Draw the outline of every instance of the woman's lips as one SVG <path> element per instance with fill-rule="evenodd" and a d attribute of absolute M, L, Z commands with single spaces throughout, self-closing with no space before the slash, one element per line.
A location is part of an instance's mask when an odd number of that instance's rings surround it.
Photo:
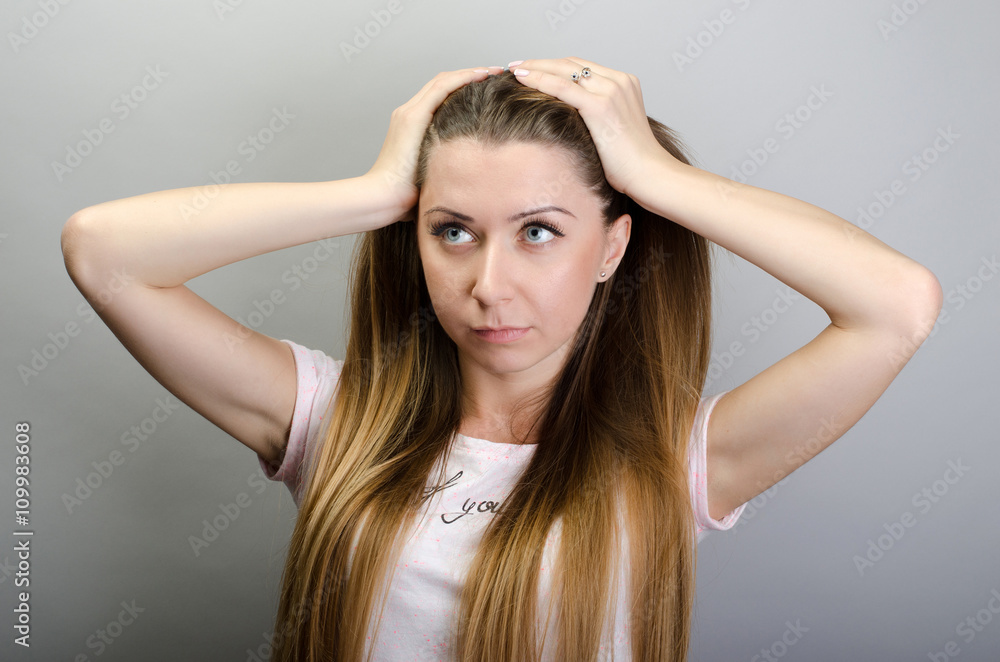
<path fill-rule="evenodd" d="M 531 329 L 530 328 L 513 328 L 491 329 L 473 329 L 473 332 L 480 338 L 488 342 L 495 343 L 505 343 L 514 341 L 524 336 Z"/>

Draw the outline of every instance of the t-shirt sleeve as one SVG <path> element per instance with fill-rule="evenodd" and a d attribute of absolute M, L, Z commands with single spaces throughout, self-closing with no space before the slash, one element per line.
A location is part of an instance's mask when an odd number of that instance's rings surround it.
<path fill-rule="evenodd" d="M 270 464 L 258 454 L 258 460 L 265 476 L 271 480 L 283 482 L 291 493 L 297 508 L 300 504 L 305 489 L 306 465 L 319 442 L 329 407 L 337 386 L 343 364 L 343 360 L 335 360 L 320 350 L 309 349 L 289 340 L 281 339 L 293 349 L 297 379 L 297 391 L 288 442 L 283 455 L 278 464 Z"/>
<path fill-rule="evenodd" d="M 709 513 L 707 490 L 707 433 L 709 417 L 715 405 L 726 391 L 707 397 L 703 397 L 700 401 L 691 431 L 689 458 L 690 479 L 689 483 L 696 526 L 696 535 L 698 543 L 712 530 L 724 531 L 732 528 L 745 508 L 746 504 L 742 504 L 719 520 L 712 518 Z"/>

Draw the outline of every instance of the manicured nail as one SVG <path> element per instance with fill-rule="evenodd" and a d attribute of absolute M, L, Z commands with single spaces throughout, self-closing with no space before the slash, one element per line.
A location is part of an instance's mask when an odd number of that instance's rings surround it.
<path fill-rule="evenodd" d="M 527 70 L 518 68 L 514 70 L 514 75 L 517 76 L 524 76 L 528 75 L 529 71 Z"/>
<path fill-rule="evenodd" d="M 509 68 L 514 67 L 524 62 L 524 60 L 515 60 L 517 61 L 512 61 L 506 66 Z"/>

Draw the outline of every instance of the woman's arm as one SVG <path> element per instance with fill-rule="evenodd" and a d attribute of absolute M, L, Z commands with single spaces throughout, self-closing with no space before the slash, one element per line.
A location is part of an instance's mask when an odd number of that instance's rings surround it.
<path fill-rule="evenodd" d="M 285 449 L 296 398 L 296 371 L 290 347 L 237 323 L 186 287 L 184 282 L 224 265 L 294 245 L 377 229 L 400 219 L 416 204 L 418 193 L 413 183 L 419 146 L 434 110 L 453 89 L 486 76 L 487 70 L 465 69 L 437 74 L 413 98 L 392 112 L 388 133 L 375 164 L 365 175 L 340 181 L 309 183 L 243 183 L 162 191 L 94 205 L 73 214 L 62 231 L 62 246 L 68 273 L 101 318 L 140 364 L 175 396 L 273 464 Z"/>
<path fill-rule="evenodd" d="M 712 517 L 720 518 L 782 479 L 824 449 L 856 423 L 878 399 L 932 329 L 942 304 L 941 286 L 929 270 L 837 216 L 803 201 L 729 180 L 678 161 L 659 145 L 650 128 L 637 77 L 578 58 L 526 61 L 519 62 L 518 80 L 577 107 L 593 136 L 608 182 L 644 207 L 699 234 L 756 265 L 822 306 L 832 321 L 814 340 L 724 395 L 717 403 L 709 422 L 707 445 L 708 500 Z M 590 66 L 593 75 L 573 83 L 571 74 Z"/>
<path fill-rule="evenodd" d="M 387 190 L 375 178 L 363 176 L 336 181 L 307 183 L 234 183 L 218 187 L 191 187 L 144 194 L 91 206 L 74 213 L 63 229 L 62 244 L 66 262 L 74 281 L 100 277 L 116 268 L 132 281 L 153 288 L 174 287 L 222 266 L 273 251 L 326 238 L 371 230 L 391 223 L 400 212 L 386 197 Z"/>
<path fill-rule="evenodd" d="M 712 517 L 720 518 L 785 477 L 843 435 L 870 409 L 930 332 L 941 308 L 942 292 L 936 277 L 926 268 L 838 216 L 801 200 L 736 182 L 679 162 L 664 151 L 660 160 L 648 163 L 647 175 L 638 179 L 630 190 L 639 204 L 692 230 L 749 261 L 820 305 L 832 321 L 815 339 L 723 396 L 713 411 L 708 430 L 708 490 Z"/>
<path fill-rule="evenodd" d="M 223 186 L 199 214 L 183 218 L 198 193 L 205 194 L 205 187 L 168 190 L 104 203 L 83 209 L 70 218 L 62 231 L 62 246 L 68 273 L 81 292 L 122 344 L 153 377 L 179 399 L 270 462 L 276 463 L 283 453 L 294 409 L 297 383 L 293 355 L 287 345 L 235 322 L 184 285 L 185 281 L 222 266 L 271 251 L 324 238 L 373 229 L 391 222 L 401 210 L 387 202 L 387 192 L 374 177 L 363 177 L 319 183 L 242 183 Z"/>
<path fill-rule="evenodd" d="M 786 195 L 740 183 L 677 161 L 664 150 L 629 189 L 637 203 L 674 221 L 747 260 L 820 305 L 829 316 L 833 325 L 843 329 L 892 328 L 909 333 L 915 323 L 924 322 L 933 305 L 932 291 L 940 289 L 933 274 L 923 266 L 840 217 L 811 204 Z"/>

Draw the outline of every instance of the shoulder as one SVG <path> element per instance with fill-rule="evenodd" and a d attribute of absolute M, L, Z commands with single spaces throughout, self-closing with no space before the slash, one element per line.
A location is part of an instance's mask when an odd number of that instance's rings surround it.
<path fill-rule="evenodd" d="M 297 388 L 294 407 L 284 448 L 278 463 L 269 463 L 259 457 L 261 468 L 268 479 L 285 483 L 293 495 L 294 501 L 298 504 L 304 491 L 304 466 L 311 457 L 317 444 L 321 441 L 324 424 L 328 422 L 344 361 L 334 359 L 321 350 L 308 348 L 287 339 L 281 340 L 290 347 L 295 360 Z"/>
<path fill-rule="evenodd" d="M 735 525 L 745 506 L 744 504 L 718 518 L 711 517 L 711 506 L 709 502 L 709 485 L 713 477 L 709 474 L 708 449 L 708 427 L 711 415 L 716 405 L 727 392 L 723 391 L 714 395 L 702 397 L 697 407 L 689 439 L 688 457 L 690 494 L 695 517 L 698 538 L 699 540 L 710 530 L 729 530 Z"/>

